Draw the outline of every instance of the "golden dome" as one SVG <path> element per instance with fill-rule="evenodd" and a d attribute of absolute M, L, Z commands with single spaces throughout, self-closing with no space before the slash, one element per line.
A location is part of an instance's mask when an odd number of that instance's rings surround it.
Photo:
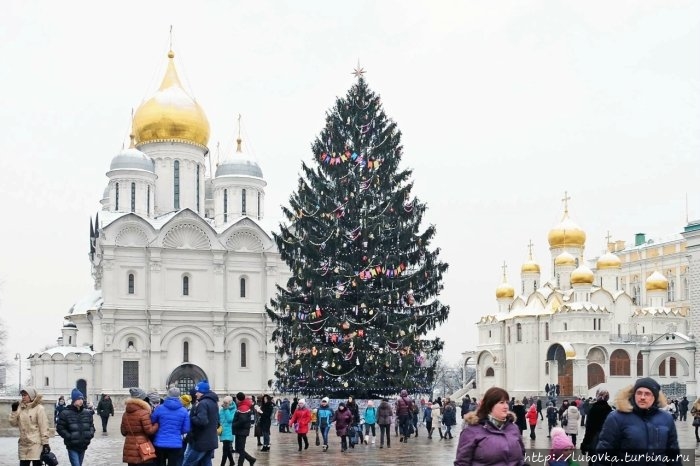
<path fill-rule="evenodd" d="M 620 258 L 616 255 L 610 252 L 609 252 L 599 257 L 596 264 L 596 268 L 599 270 L 608 269 L 620 269 L 622 262 Z"/>
<path fill-rule="evenodd" d="M 659 271 L 655 271 L 646 279 L 645 285 L 646 291 L 666 291 L 668 288 L 668 281 Z"/>
<path fill-rule="evenodd" d="M 507 298 L 513 298 L 515 294 L 515 291 L 513 287 L 507 283 L 504 282 L 496 288 L 496 299 Z"/>
<path fill-rule="evenodd" d="M 210 133 L 210 127 L 207 118 L 199 104 L 185 91 L 181 84 L 176 71 L 173 59 L 175 55 L 171 50 L 168 54 L 168 65 L 165 75 L 158 91 L 138 108 L 134 115 L 133 122 L 134 133 L 138 144 L 161 141 L 174 141 L 192 143 L 203 146 L 207 145 Z"/>
<path fill-rule="evenodd" d="M 576 266 L 576 261 L 574 257 L 568 252 L 564 251 L 555 258 L 555 266 Z"/>
<path fill-rule="evenodd" d="M 589 268 L 584 265 L 581 265 L 572 272 L 570 279 L 571 284 L 592 284 L 595 278 L 593 272 Z"/>
<path fill-rule="evenodd" d="M 540 268 L 538 264 L 532 260 L 528 260 L 528 261 L 524 263 L 521 267 L 521 272 L 524 273 L 540 273 Z"/>
<path fill-rule="evenodd" d="M 550 230 L 548 234 L 548 241 L 550 245 L 550 248 L 573 247 L 579 247 L 584 246 L 586 238 L 586 233 L 575 223 L 570 219 L 566 211 L 561 222 Z"/>

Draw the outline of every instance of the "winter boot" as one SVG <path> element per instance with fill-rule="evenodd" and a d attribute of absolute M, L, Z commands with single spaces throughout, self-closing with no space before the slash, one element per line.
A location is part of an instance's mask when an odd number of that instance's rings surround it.
<path fill-rule="evenodd" d="M 372 436 L 372 442 L 370 443 L 375 444 L 375 436 Z"/>
<path fill-rule="evenodd" d="M 445 438 L 442 432 L 442 429 L 440 428 L 438 428 L 439 433 L 441 441 L 442 440 Z"/>

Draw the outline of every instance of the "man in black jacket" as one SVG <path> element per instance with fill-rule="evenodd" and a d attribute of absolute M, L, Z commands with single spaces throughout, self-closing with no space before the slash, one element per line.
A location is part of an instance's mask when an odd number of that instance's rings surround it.
<path fill-rule="evenodd" d="M 84 408 L 84 395 L 77 389 L 72 389 L 71 396 L 72 403 L 68 406 L 60 413 L 56 427 L 58 433 L 64 440 L 71 466 L 82 466 L 85 452 L 91 441 L 94 436 L 95 430 L 92 412 Z"/>
<path fill-rule="evenodd" d="M 190 412 L 191 431 L 188 438 L 189 444 L 183 462 L 183 466 L 194 466 L 199 464 L 205 458 L 211 458 L 218 447 L 218 436 L 217 432 L 218 418 L 218 396 L 215 392 L 211 391 L 207 380 L 202 380 L 195 387 L 197 403 L 193 407 Z"/>
<path fill-rule="evenodd" d="M 97 413 L 100 417 L 102 422 L 102 430 L 103 434 L 107 434 L 107 428 L 108 420 L 110 416 L 114 416 L 114 409 L 112 401 L 109 395 L 103 393 L 102 397 L 97 406 Z"/>

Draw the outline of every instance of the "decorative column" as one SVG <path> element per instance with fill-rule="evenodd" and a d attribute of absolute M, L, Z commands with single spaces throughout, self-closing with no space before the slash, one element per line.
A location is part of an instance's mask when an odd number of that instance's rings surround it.
<path fill-rule="evenodd" d="M 149 326 L 150 334 L 150 384 L 148 388 L 156 388 L 159 390 L 165 389 L 165 378 L 161 372 L 161 338 L 162 328 L 160 319 L 152 319 Z"/>

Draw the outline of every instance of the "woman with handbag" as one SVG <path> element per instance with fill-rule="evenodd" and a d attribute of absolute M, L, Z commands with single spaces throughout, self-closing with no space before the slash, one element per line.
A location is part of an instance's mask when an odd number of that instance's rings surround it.
<path fill-rule="evenodd" d="M 696 443 L 700 443 L 700 437 L 698 433 L 698 429 L 700 426 L 700 398 L 695 400 L 695 401 L 691 410 L 691 414 L 693 415 L 693 424 L 695 431 Z"/>
<path fill-rule="evenodd" d="M 296 433 L 297 433 L 298 451 L 302 451 L 302 442 L 304 445 L 304 449 L 308 449 L 309 443 L 307 436 L 311 419 L 311 411 L 306 407 L 305 398 L 298 401 L 297 407 L 289 422 L 290 426 L 294 425 Z"/>
<path fill-rule="evenodd" d="M 158 424 L 151 423 L 151 406 L 148 401 L 148 397 L 144 390 L 137 388 L 132 388 L 129 390 L 131 397 L 125 400 L 125 412 L 122 418 L 121 426 L 120 430 L 125 439 L 123 450 L 123 461 L 130 466 L 135 465 L 152 464 L 156 458 L 155 449 L 150 439 L 155 434 L 158 429 Z"/>

